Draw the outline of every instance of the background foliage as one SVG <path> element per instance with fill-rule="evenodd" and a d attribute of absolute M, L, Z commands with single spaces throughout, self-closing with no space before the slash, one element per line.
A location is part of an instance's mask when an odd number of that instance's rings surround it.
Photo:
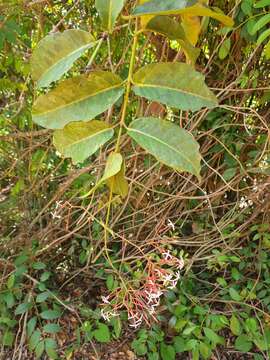
<path fill-rule="evenodd" d="M 205 75 L 207 84 L 218 98 L 220 105 L 212 110 L 204 109 L 191 113 L 131 95 L 125 119 L 128 125 L 135 117 L 146 116 L 162 117 L 191 132 L 199 143 L 202 158 L 201 181 L 189 174 L 175 171 L 161 164 L 124 134 L 120 143 L 125 155 L 126 178 L 129 184 L 128 195 L 110 197 L 105 183 L 89 197 L 84 197 L 103 174 L 107 158 L 113 149 L 113 143 L 109 143 L 84 161 L 75 165 L 55 151 L 51 131 L 37 126 L 32 119 L 32 106 L 37 96 L 30 74 L 30 58 L 39 41 L 52 30 L 81 29 L 91 32 L 97 39 L 104 37 L 90 67 L 89 60 L 95 50 L 89 49 L 64 77 L 70 78 L 95 70 L 109 70 L 127 79 L 132 48 L 133 27 L 127 19 L 118 16 L 113 34 L 104 34 L 104 21 L 98 15 L 94 1 L 4 1 L 0 2 L 0 114 L 1 130 L 0 149 L 1 183 L 0 204 L 1 216 L 0 261 L 1 277 L 0 310 L 1 353 L 4 359 L 9 355 L 15 359 L 47 357 L 53 359 L 85 359 L 91 352 L 96 359 L 112 358 L 112 353 L 123 350 L 127 355 L 154 360 L 227 358 L 268 359 L 270 343 L 269 245 L 270 241 L 269 214 L 269 46 L 269 0 L 215 1 L 209 3 L 234 19 L 234 27 L 223 26 L 214 18 L 183 17 L 183 23 L 191 43 L 201 50 L 196 63 L 196 70 Z M 134 301 L 134 291 L 142 288 L 149 273 L 149 259 L 156 264 L 160 263 L 163 249 L 178 259 L 184 257 L 184 266 L 176 288 L 167 290 L 155 314 L 157 322 L 151 318 L 136 331 L 128 327 L 127 311 Z M 154 32 L 139 34 L 135 70 L 154 62 L 185 62 L 185 50 L 182 43 Z M 105 322 L 102 316 L 102 296 L 114 294 L 124 283 L 130 300 L 126 305 L 121 297 L 114 297 L 112 303 L 119 308 L 118 315 Z M 98 118 L 110 124 L 117 123 L 122 104 L 121 98 L 115 105 Z M 134 7 L 134 1 L 127 1 L 122 12 L 126 17 Z M 111 200 L 111 217 L 106 228 L 108 204 Z"/>

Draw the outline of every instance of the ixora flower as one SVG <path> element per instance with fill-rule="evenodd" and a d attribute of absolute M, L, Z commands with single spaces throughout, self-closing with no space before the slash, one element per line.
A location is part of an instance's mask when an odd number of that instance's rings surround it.
<path fill-rule="evenodd" d="M 102 309 L 101 311 L 101 315 L 104 320 L 106 321 L 110 321 L 111 319 L 112 318 L 118 316 L 119 316 L 119 312 L 118 314 L 117 312 L 113 310 L 109 311 L 105 311 L 105 309 Z"/>
<path fill-rule="evenodd" d="M 175 289 L 181 276 L 180 270 L 182 270 L 184 266 L 184 261 L 182 257 L 179 258 L 171 254 L 169 250 L 158 249 L 160 251 L 162 259 L 156 261 L 151 258 L 148 261 L 145 267 L 145 274 L 147 274 L 141 282 L 140 287 L 136 289 L 132 288 L 128 289 L 127 291 L 120 288 L 116 289 L 107 296 L 101 296 L 104 308 L 101 311 L 101 315 L 104 320 L 108 321 L 113 317 L 119 315 L 119 310 L 125 308 L 128 315 L 128 320 L 131 328 L 138 328 L 143 322 L 150 323 L 150 319 L 157 321 L 156 315 L 158 306 L 160 305 L 161 297 L 169 290 Z"/>

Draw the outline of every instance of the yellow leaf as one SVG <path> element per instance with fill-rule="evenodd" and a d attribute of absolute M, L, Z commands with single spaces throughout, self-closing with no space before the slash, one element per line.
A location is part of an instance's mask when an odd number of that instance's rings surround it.
<path fill-rule="evenodd" d="M 128 183 L 125 177 L 125 165 L 123 161 L 122 166 L 120 172 L 115 175 L 107 180 L 107 185 L 113 193 L 119 195 L 123 198 L 124 198 L 127 196 L 129 187 L 128 184 Z"/>
<path fill-rule="evenodd" d="M 201 30 L 201 22 L 199 17 L 197 16 L 192 16 L 185 14 L 181 16 L 182 20 L 182 27 L 184 28 L 185 34 L 190 43 L 195 46 L 197 44 L 198 40 Z"/>
<path fill-rule="evenodd" d="M 205 6 L 201 3 L 198 3 L 194 5 L 185 7 L 180 7 L 174 6 L 174 2 L 166 4 L 166 6 L 163 6 L 163 3 L 160 3 L 158 7 L 153 6 L 151 1 L 148 7 L 148 4 L 144 5 L 145 6 L 140 5 L 135 8 L 132 14 L 133 17 L 138 17 L 156 15 L 185 15 L 206 17 L 210 17 L 215 19 L 219 21 L 228 27 L 232 27 L 234 23 L 233 19 L 223 13 L 218 9 L 213 10 L 209 7 Z M 148 3 L 149 0 L 145 2 Z"/>
<path fill-rule="evenodd" d="M 144 28 L 142 29 L 146 28 L 147 23 L 155 16 L 151 15 L 145 15 L 147 16 L 143 16 L 140 18 L 140 22 L 141 28 Z M 139 4 L 141 5 L 151 0 L 139 0 Z"/>
<path fill-rule="evenodd" d="M 190 42 L 187 38 L 183 26 L 176 20 L 168 16 L 156 16 L 148 22 L 146 26 L 145 31 L 152 31 L 167 37 L 171 40 L 176 40 L 182 47 L 186 57 L 192 65 L 194 65 L 200 52 L 200 49 L 196 49 Z"/>

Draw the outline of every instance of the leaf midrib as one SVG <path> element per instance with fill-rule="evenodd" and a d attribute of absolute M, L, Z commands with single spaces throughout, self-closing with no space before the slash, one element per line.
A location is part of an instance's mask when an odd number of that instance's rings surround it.
<path fill-rule="evenodd" d="M 192 161 L 191 161 L 184 155 L 177 150 L 160 139 L 157 138 L 149 134 L 143 132 L 137 129 L 132 128 L 128 128 L 128 130 L 132 132 L 136 132 L 140 134 L 155 140 L 156 141 L 169 148 L 180 155 L 181 156 L 189 163 L 190 163 L 193 169 L 195 174 L 197 174 L 196 168 L 195 167 Z"/>
<path fill-rule="evenodd" d="M 37 116 L 43 116 L 50 113 L 57 111 L 70 106 L 74 104 L 79 103 L 87 99 L 95 96 L 101 93 L 118 88 L 120 88 L 122 85 L 122 83 L 118 84 L 120 85 L 115 85 L 115 86 L 104 89 L 95 93 L 79 99 L 78 101 L 74 101 L 70 103 L 64 105 L 53 109 L 46 112 L 39 113 L 35 113 L 32 115 Z"/>
<path fill-rule="evenodd" d="M 178 88 L 174 88 L 166 86 L 150 84 L 142 84 L 144 83 L 139 84 L 135 82 L 134 81 L 134 85 L 138 87 L 146 87 L 157 88 L 166 89 L 174 91 L 176 91 L 180 92 L 184 94 L 191 95 L 191 96 L 201 98 L 201 99 L 210 101 L 214 103 L 214 99 L 211 99 L 207 97 L 203 97 L 203 96 L 196 93 L 189 92 Z M 216 105 L 218 105 L 217 101 L 216 103 L 215 101 Z"/>
<path fill-rule="evenodd" d="M 70 57 L 74 54 L 84 49 L 85 47 L 85 50 L 90 46 L 93 44 L 93 47 L 96 42 L 96 41 L 92 42 L 91 42 L 86 45 L 82 46 L 83 47 L 78 48 L 72 52 L 67 55 L 69 56 L 64 56 L 62 57 L 50 67 L 43 73 L 39 79 L 37 79 L 37 82 L 40 82 L 42 78 L 43 78 L 51 71 L 62 62 L 65 58 Z"/>
<path fill-rule="evenodd" d="M 69 148 L 78 144 L 82 142 L 87 141 L 94 137 L 96 136 L 94 135 L 99 135 L 109 130 L 113 130 L 113 128 L 108 128 L 104 129 L 95 133 L 84 138 L 80 140 L 76 141 L 71 144 L 67 145 L 66 148 Z"/>

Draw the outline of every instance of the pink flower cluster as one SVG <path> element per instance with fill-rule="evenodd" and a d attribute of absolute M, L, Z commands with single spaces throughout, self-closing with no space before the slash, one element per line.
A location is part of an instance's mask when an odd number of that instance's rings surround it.
<path fill-rule="evenodd" d="M 104 320 L 109 321 L 113 316 L 118 316 L 120 310 L 126 308 L 128 315 L 128 319 L 130 323 L 130 327 L 137 328 L 145 321 L 148 325 L 150 319 L 156 320 L 157 308 L 160 304 L 160 300 L 162 296 L 167 290 L 175 288 L 180 278 L 180 270 L 182 270 L 184 266 L 184 261 L 182 257 L 178 258 L 174 256 L 168 251 L 164 251 L 163 249 L 158 249 L 161 253 L 161 258 L 158 263 L 153 261 L 152 259 L 148 261 L 145 271 L 147 275 L 144 279 L 141 280 L 141 287 L 137 289 L 128 289 L 119 288 L 117 289 L 106 297 L 102 296 L 103 306 L 101 313 Z"/>

